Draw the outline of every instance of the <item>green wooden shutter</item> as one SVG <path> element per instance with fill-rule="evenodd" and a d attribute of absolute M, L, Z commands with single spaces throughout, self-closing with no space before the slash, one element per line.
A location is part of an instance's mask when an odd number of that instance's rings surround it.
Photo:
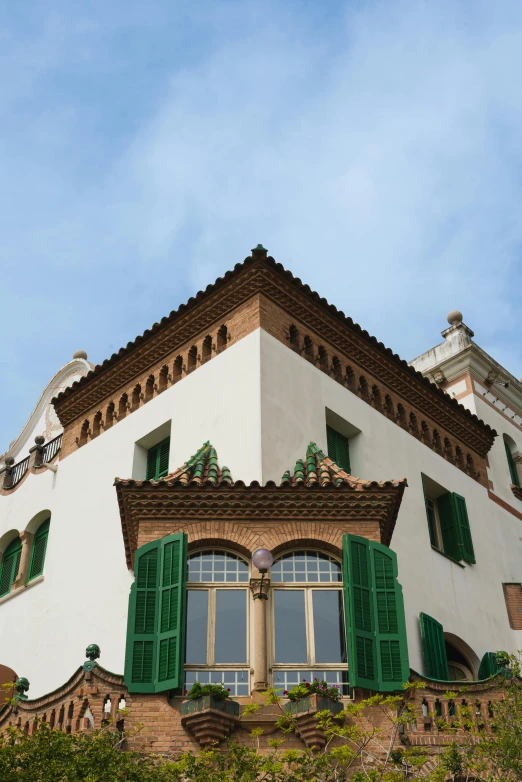
<path fill-rule="evenodd" d="M 426 494 L 424 479 L 426 477 L 421 472 L 421 477 L 423 490 L 426 513 L 428 524 L 430 540 L 431 545 L 435 547 L 435 548 L 439 548 L 437 537 L 436 528 L 436 521 L 434 515 L 433 508 L 430 507 L 429 502 L 433 503 L 433 501 L 428 498 Z"/>
<path fill-rule="evenodd" d="M 2 558 L 2 562 L 0 572 L 0 597 L 10 592 L 12 585 L 16 578 L 18 573 L 20 563 L 22 548 L 22 544 L 20 538 L 15 538 L 6 549 Z"/>
<path fill-rule="evenodd" d="M 451 493 L 446 493 L 437 499 L 441 531 L 443 542 L 444 553 L 456 560 L 460 561 L 463 557 L 461 534 L 460 526 L 453 497 Z"/>
<path fill-rule="evenodd" d="M 170 440 L 170 436 L 160 443 L 157 447 L 159 452 L 158 457 L 158 477 L 165 477 L 168 473 L 169 462 Z"/>
<path fill-rule="evenodd" d="M 426 676 L 439 680 L 448 681 L 449 674 L 445 643 L 443 627 L 439 622 L 428 615 L 420 613 L 420 625 L 424 656 L 425 670 Z"/>
<path fill-rule="evenodd" d="M 402 683 L 409 679 L 409 669 L 402 590 L 396 579 L 397 573 L 396 554 L 386 547 L 363 538 L 347 534 L 343 536 L 343 585 L 344 589 L 350 685 L 383 692 L 401 689 Z"/>
<path fill-rule="evenodd" d="M 28 581 L 42 574 L 44 566 L 50 523 L 50 518 L 41 524 L 34 537 L 31 554 L 31 558 L 29 572 Z"/>
<path fill-rule="evenodd" d="M 483 680 L 488 678 L 496 674 L 498 670 L 497 659 L 497 652 L 486 652 L 483 657 L 480 664 L 478 675 L 479 680 Z"/>
<path fill-rule="evenodd" d="M 135 580 L 130 589 L 125 667 L 124 679 L 129 692 L 155 692 L 155 684 L 157 676 L 156 656 L 157 652 L 157 630 L 160 541 L 153 541 L 137 550 L 135 556 Z"/>
<path fill-rule="evenodd" d="M 476 564 L 467 510 L 466 502 L 463 496 L 453 493 L 452 499 L 459 528 L 461 544 L 462 559 L 471 564 Z"/>
<path fill-rule="evenodd" d="M 158 679 L 156 691 L 182 688 L 183 683 L 186 609 L 187 536 L 180 533 L 162 539 L 161 575 L 160 582 L 160 617 L 158 639 Z"/>
<path fill-rule="evenodd" d="M 348 438 L 344 436 L 331 427 L 327 425 L 327 449 L 329 458 L 337 464 L 342 469 L 349 473 L 350 472 L 349 447 Z"/>
<path fill-rule="evenodd" d="M 125 668 L 125 682 L 130 692 L 158 692 L 181 687 L 183 675 L 185 627 L 186 621 L 186 588 L 187 538 L 185 534 L 179 533 L 144 545 L 135 553 L 135 580 L 130 591 Z"/>
<path fill-rule="evenodd" d="M 170 445 L 170 437 L 167 438 L 148 450 L 147 459 L 146 480 L 156 480 L 168 474 L 169 455 Z"/>
<path fill-rule="evenodd" d="M 505 440 L 504 442 L 509 469 L 511 481 L 511 483 L 517 486 L 520 486 L 520 483 L 516 466 L 508 443 Z"/>

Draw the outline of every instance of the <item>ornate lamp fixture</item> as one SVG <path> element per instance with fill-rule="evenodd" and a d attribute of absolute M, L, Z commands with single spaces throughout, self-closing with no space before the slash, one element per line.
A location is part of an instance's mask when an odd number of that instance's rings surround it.
<path fill-rule="evenodd" d="M 259 548 L 252 554 L 252 562 L 261 574 L 261 578 L 259 582 L 256 582 L 256 588 L 253 595 L 254 599 L 268 600 L 268 596 L 267 591 L 264 591 L 264 577 L 273 564 L 274 558 L 272 554 L 269 550 L 263 548 Z"/>

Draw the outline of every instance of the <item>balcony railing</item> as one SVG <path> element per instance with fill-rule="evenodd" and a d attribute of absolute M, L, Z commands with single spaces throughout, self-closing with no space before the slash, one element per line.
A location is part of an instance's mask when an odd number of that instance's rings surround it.
<path fill-rule="evenodd" d="M 47 463 L 51 461 L 56 455 L 61 448 L 62 440 L 62 433 L 52 440 L 45 444 L 43 448 L 42 455 L 42 463 Z"/>
<path fill-rule="evenodd" d="M 28 456 L 16 464 L 12 464 L 13 458 L 6 459 L 6 466 L 0 470 L 0 476 L 2 476 L 1 484 L 4 489 L 13 489 L 23 478 L 27 472 L 30 465 L 37 468 L 52 461 L 60 449 L 62 444 L 62 433 L 44 445 L 43 444 L 44 436 L 37 436 L 35 439 L 36 445 L 31 448 Z"/>
<path fill-rule="evenodd" d="M 30 456 L 27 456 L 26 458 L 14 465 L 11 474 L 11 488 L 15 487 L 22 479 L 26 473 L 29 466 Z"/>

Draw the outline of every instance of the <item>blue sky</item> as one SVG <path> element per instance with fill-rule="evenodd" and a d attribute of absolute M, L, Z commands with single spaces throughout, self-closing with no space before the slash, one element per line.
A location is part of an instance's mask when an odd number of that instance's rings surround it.
<path fill-rule="evenodd" d="M 477 341 L 519 378 L 522 373 L 521 327 L 522 153 L 522 5 L 519 1 L 349 2 L 304 0 L 283 2 L 147 0 L 49 0 L 0 3 L 0 280 L 1 452 L 17 436 L 48 380 L 80 347 L 98 364 L 246 256 L 261 241 L 274 257 L 407 360 L 439 342 L 448 309 L 460 308 Z"/>

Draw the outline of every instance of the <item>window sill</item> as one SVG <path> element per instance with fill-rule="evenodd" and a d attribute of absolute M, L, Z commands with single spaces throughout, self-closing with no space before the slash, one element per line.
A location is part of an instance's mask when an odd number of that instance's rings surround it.
<path fill-rule="evenodd" d="M 45 576 L 42 574 L 29 582 L 1 597 L 0 598 L 0 605 L 6 602 L 28 589 L 40 583 L 44 580 Z"/>
<path fill-rule="evenodd" d="M 436 547 L 432 545 L 431 548 L 436 552 L 453 563 L 464 569 L 465 565 L 451 557 L 441 550 Z"/>

